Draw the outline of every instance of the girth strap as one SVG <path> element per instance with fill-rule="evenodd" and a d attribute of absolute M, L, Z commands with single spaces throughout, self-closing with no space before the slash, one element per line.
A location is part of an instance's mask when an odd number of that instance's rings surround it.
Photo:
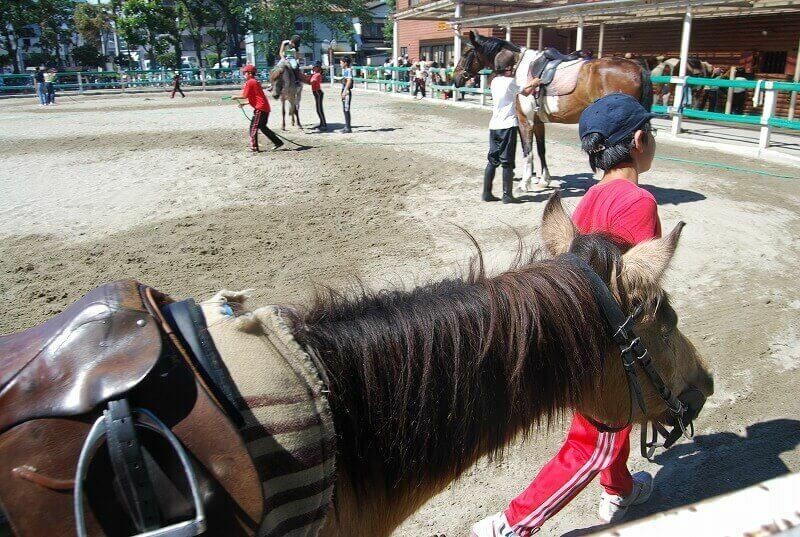
<path fill-rule="evenodd" d="M 121 399 L 108 402 L 108 411 L 104 414 L 107 431 L 107 442 L 111 463 L 115 473 L 117 484 L 133 522 L 140 533 L 160 528 L 161 524 L 154 488 L 144 460 L 142 450 L 135 429 L 134 420 L 127 400 Z"/>

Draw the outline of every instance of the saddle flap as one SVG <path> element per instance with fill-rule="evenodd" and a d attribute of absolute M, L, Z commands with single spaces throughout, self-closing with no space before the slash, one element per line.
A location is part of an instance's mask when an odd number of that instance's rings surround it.
<path fill-rule="evenodd" d="M 134 391 L 133 398 L 134 406 L 147 406 L 165 419 L 191 455 L 206 508 L 209 535 L 243 536 L 255 534 L 263 513 L 262 488 L 253 463 L 238 432 L 185 368 L 180 368 L 164 378 L 154 374 Z M 32 419 L 0 434 L 0 502 L 7 514 L 15 535 L 22 537 L 45 535 L 69 535 L 74 533 L 73 491 L 77 459 L 90 426 L 85 419 L 69 418 Z M 85 497 L 88 535 L 130 534 L 129 522 L 123 517 L 96 516 L 98 511 L 104 514 L 121 512 L 120 498 L 115 495 L 109 463 L 101 460 L 90 469 L 88 484 L 94 484 L 94 491 Z M 180 493 L 172 481 L 166 481 L 156 489 L 160 496 L 159 507 L 163 514 L 176 513 L 183 520 L 192 514 L 184 507 L 191 504 L 186 492 Z M 180 473 L 179 465 L 169 466 L 155 446 L 145 443 L 144 447 L 166 474 L 174 477 Z M 94 459 L 104 459 L 107 446 L 99 445 Z M 160 401 L 152 403 L 154 396 Z M 162 389 L 168 384 L 172 389 Z"/>
<path fill-rule="evenodd" d="M 580 71 L 585 62 L 582 60 L 574 60 L 559 64 L 556 70 L 552 81 L 547 88 L 547 94 L 557 96 L 566 95 L 572 93 L 575 89 Z"/>
<path fill-rule="evenodd" d="M 0 433 L 14 425 L 35 418 L 70 416 L 88 413 L 99 404 L 129 391 L 143 380 L 158 361 L 162 348 L 161 336 L 157 325 L 142 303 L 138 283 L 131 279 L 104 285 L 93 290 L 62 313 L 41 325 L 22 332 L 0 337 Z"/>

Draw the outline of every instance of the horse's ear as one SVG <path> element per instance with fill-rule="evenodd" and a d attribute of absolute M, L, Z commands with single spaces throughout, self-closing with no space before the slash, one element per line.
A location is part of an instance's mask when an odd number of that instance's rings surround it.
<path fill-rule="evenodd" d="M 560 192 L 556 191 L 550 197 L 544 209 L 541 228 L 541 233 L 545 248 L 550 255 L 555 256 L 568 252 L 573 239 L 577 235 L 577 231 L 571 219 L 562 206 Z"/>
<path fill-rule="evenodd" d="M 469 33 L 469 40 L 473 47 L 477 47 L 478 43 L 478 38 L 479 36 L 474 31 L 470 30 Z"/>
<path fill-rule="evenodd" d="M 622 256 L 621 282 L 628 296 L 633 302 L 648 303 L 661 296 L 661 286 L 660 281 L 674 254 L 685 222 L 679 222 L 671 232 L 665 237 L 644 242 L 635 246 Z"/>

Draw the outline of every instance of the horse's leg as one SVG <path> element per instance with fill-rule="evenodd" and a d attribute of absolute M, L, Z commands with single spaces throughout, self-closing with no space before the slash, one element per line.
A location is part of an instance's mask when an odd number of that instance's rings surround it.
<path fill-rule="evenodd" d="M 523 154 L 522 180 L 517 189 L 525 192 L 531 189 L 533 182 L 533 122 L 528 114 L 535 113 L 528 109 L 532 107 L 526 97 L 518 96 L 516 100 L 515 107 L 518 122 L 518 126 Z"/>
<path fill-rule="evenodd" d="M 294 111 L 297 123 L 298 128 L 302 131 L 303 129 L 299 116 L 299 110 L 300 98 L 301 94 L 299 90 L 297 96 L 294 106 Z"/>
<path fill-rule="evenodd" d="M 545 154 L 545 125 L 537 116 L 534 120 L 533 132 L 536 138 L 537 151 L 541 165 L 541 172 L 539 176 L 539 183 L 545 186 L 550 186 L 551 176 L 547 166 Z"/>
<path fill-rule="evenodd" d="M 286 128 L 286 120 L 285 118 L 286 114 L 285 103 L 286 103 L 285 99 L 281 99 L 282 109 L 282 130 L 284 131 L 288 130 Z"/>

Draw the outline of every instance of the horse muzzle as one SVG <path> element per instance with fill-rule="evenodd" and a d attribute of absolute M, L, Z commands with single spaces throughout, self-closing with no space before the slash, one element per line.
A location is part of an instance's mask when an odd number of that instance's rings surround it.
<path fill-rule="evenodd" d="M 651 437 L 648 438 L 648 427 L 647 423 L 642 424 L 641 435 L 641 453 L 647 460 L 652 460 L 657 448 L 667 449 L 674 445 L 682 436 L 690 440 L 694 435 L 694 428 L 693 421 L 697 418 L 703 407 L 707 398 L 701 390 L 694 387 L 690 387 L 679 395 L 678 400 L 683 404 L 683 412 L 679 415 L 669 410 L 665 413 L 663 420 L 655 420 L 650 423 Z M 664 441 L 659 441 L 662 436 Z"/>

